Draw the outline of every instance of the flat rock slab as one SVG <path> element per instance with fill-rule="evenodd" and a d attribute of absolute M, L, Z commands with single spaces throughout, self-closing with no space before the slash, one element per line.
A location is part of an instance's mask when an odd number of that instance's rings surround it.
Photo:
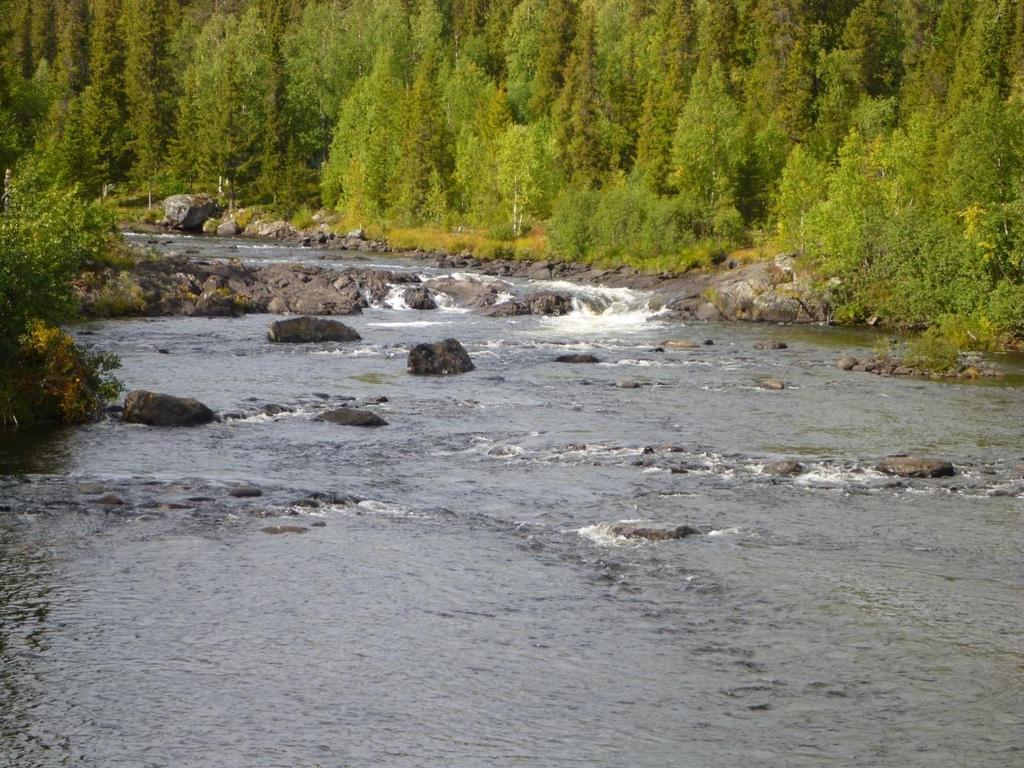
<path fill-rule="evenodd" d="M 952 463 L 944 460 L 907 456 L 887 457 L 877 465 L 876 469 L 881 472 L 890 475 L 909 478 L 935 478 L 955 476 L 956 472 Z"/>
<path fill-rule="evenodd" d="M 697 535 L 701 535 L 701 531 L 689 525 L 684 525 L 673 527 L 662 527 L 633 523 L 618 523 L 611 526 L 610 530 L 614 535 L 629 539 L 640 539 L 652 541 L 660 541 L 675 540 Z"/>
<path fill-rule="evenodd" d="M 407 363 L 407 371 L 413 375 L 452 375 L 464 373 L 474 370 L 475 366 L 463 345 L 455 339 L 451 338 L 434 344 L 418 344 L 410 351 Z"/>
<path fill-rule="evenodd" d="M 153 426 L 196 426 L 211 423 L 214 419 L 214 414 L 206 405 L 192 398 L 183 398 L 165 394 L 139 390 L 129 392 L 126 398 L 122 418 L 123 422 L 142 424 Z"/>
<path fill-rule="evenodd" d="M 343 426 L 374 427 L 387 426 L 388 422 L 377 414 L 368 411 L 349 408 L 341 408 L 325 412 L 316 417 L 315 420 Z"/>
<path fill-rule="evenodd" d="M 270 326 L 268 333 L 269 341 L 283 343 L 353 342 L 361 340 L 361 336 L 352 328 L 339 321 L 306 316 L 276 321 Z"/>

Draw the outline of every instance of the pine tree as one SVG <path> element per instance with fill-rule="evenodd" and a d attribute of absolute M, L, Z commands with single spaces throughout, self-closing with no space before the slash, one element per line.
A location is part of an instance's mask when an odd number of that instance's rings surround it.
<path fill-rule="evenodd" d="M 530 114 L 535 120 L 546 116 L 562 90 L 565 82 L 564 69 L 572 47 L 576 29 L 576 10 L 573 0 L 548 0 L 541 20 L 539 46 L 529 105 Z"/>
<path fill-rule="evenodd" d="M 133 174 L 136 180 L 146 185 L 149 207 L 152 207 L 153 181 L 160 167 L 170 119 L 166 100 L 161 96 L 170 90 L 165 50 L 167 34 L 164 25 L 168 10 L 166 0 L 125 0 L 122 15 L 122 31 L 126 42 L 124 76 L 129 144 L 133 157 Z"/>
<path fill-rule="evenodd" d="M 121 179 L 124 173 L 126 140 L 123 71 L 123 41 L 120 34 L 121 0 L 91 0 L 91 27 L 89 69 L 90 81 L 82 96 L 82 126 L 86 144 L 83 148 L 89 169 L 82 181 L 90 194 L 105 195 L 110 184 Z"/>
<path fill-rule="evenodd" d="M 607 159 L 602 144 L 601 132 L 603 119 L 598 88 L 597 56 L 596 52 L 594 8 L 592 2 L 586 2 L 582 9 L 572 50 L 565 72 L 565 83 L 554 109 L 555 136 L 566 175 L 571 181 L 584 187 L 593 187 L 599 184 L 602 172 L 607 168 Z"/>

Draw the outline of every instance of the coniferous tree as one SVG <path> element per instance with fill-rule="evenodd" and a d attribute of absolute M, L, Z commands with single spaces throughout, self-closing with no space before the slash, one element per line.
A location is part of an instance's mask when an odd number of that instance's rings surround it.
<path fill-rule="evenodd" d="M 82 95 L 81 114 L 83 139 L 82 154 L 86 171 L 82 180 L 88 193 L 105 196 L 109 185 L 121 179 L 125 170 L 126 144 L 123 70 L 124 62 L 124 48 L 120 30 L 121 0 L 91 0 L 91 17 L 89 71 L 90 81 Z"/>
<path fill-rule="evenodd" d="M 538 48 L 529 106 L 531 116 L 536 119 L 546 116 L 561 92 L 565 83 L 564 72 L 572 47 L 576 31 L 576 10 L 573 0 L 547 0 L 540 22 Z"/>
<path fill-rule="evenodd" d="M 554 109 L 555 134 L 567 178 L 585 188 L 599 185 L 602 171 L 607 167 L 607 157 L 603 148 L 601 132 L 603 127 L 598 82 L 594 10 L 592 2 L 586 2 L 582 8 L 572 49 L 564 74 L 564 85 Z"/>

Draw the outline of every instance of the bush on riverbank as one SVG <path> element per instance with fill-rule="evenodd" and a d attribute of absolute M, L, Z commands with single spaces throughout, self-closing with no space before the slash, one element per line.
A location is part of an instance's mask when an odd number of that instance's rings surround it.
<path fill-rule="evenodd" d="M 71 284 L 83 269 L 99 269 L 119 261 L 117 240 L 109 211 L 97 203 L 82 203 L 74 189 L 58 189 L 49 184 L 40 165 L 26 161 L 14 177 L 5 211 L 0 216 L 0 423 L 58 420 L 68 423 L 84 421 L 96 413 L 103 402 L 117 393 L 118 385 L 108 374 L 117 366 L 115 358 L 90 352 L 75 344 L 69 335 L 55 326 L 74 318 L 77 303 Z"/>

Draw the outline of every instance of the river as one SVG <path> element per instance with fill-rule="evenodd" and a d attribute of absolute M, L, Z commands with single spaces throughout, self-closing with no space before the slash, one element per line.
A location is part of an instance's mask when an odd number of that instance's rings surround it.
<path fill-rule="evenodd" d="M 869 353 L 876 339 L 870 332 L 731 324 L 683 325 L 660 318 L 639 292 L 576 288 L 578 310 L 562 318 L 485 318 L 456 310 L 412 311 L 396 300 L 345 320 L 364 336 L 357 344 L 273 345 L 266 340 L 268 314 L 231 319 L 170 318 L 93 322 L 76 329 L 82 339 L 121 356 L 125 386 L 196 397 L 229 417 L 205 428 L 159 429 L 107 421 L 71 430 L 0 432 L 0 766 L 659 766 L 1010 766 L 1024 763 L 1024 479 L 1024 366 L 1012 357 L 997 360 L 1011 375 L 995 383 L 941 383 L 838 371 L 836 355 Z M 462 377 L 422 378 L 404 372 L 411 343 L 460 338 L 478 367 Z M 161 248 L 188 247 L 210 258 L 323 262 L 311 251 L 238 241 L 175 238 Z M 877 459 L 900 451 L 953 460 L 956 477 L 925 480 L 891 478 L 874 470 Z M 616 538 L 608 526 L 623 519 L 696 526 L 703 535 L 657 543 Z M 311 421 L 325 408 L 383 398 L 369 406 L 390 424 L 374 431 Z M 808 470 L 795 478 L 765 474 L 765 463 L 796 458 Z M 715 342 L 689 350 L 652 351 L 668 337 Z M 566 351 L 597 354 L 598 365 L 556 365 Z M 227 491 L 240 481 L 261 487 L 259 498 L 233 498 Z M 300 525 L 303 534 L 267 535 L 264 527 Z M 783 392 L 758 388 L 764 376 L 786 381 Z M 785 350 L 754 350 L 756 341 L 785 340 Z M 421 264 L 386 261 L 386 265 L 437 274 Z M 102 492 L 121 496 L 123 506 L 99 505 Z M 269 403 L 289 410 L 266 416 Z"/>

